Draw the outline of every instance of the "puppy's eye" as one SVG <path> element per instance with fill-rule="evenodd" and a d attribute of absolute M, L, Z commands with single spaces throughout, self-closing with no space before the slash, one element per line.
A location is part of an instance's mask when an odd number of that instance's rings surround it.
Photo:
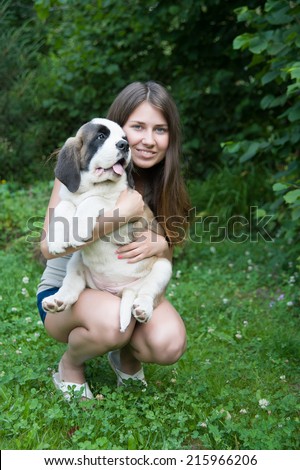
<path fill-rule="evenodd" d="M 106 139 L 105 138 L 105 135 L 102 133 L 100 133 L 97 135 L 97 139 L 102 140 Z"/>

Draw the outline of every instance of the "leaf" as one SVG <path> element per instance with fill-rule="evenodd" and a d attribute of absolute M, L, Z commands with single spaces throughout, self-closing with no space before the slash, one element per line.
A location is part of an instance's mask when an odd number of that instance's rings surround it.
<path fill-rule="evenodd" d="M 290 122 L 294 122 L 298 120 L 300 120 L 300 103 L 295 104 L 297 105 L 292 106 L 288 112 L 288 118 Z"/>
<path fill-rule="evenodd" d="M 260 143 L 258 142 L 251 142 L 249 146 L 247 151 L 240 157 L 239 161 L 242 163 L 249 160 L 255 156 L 257 152 L 260 148 Z"/>
<path fill-rule="evenodd" d="M 300 79 L 300 62 L 295 62 L 292 67 L 289 68 L 288 71 L 291 75 L 291 78 L 296 79 Z"/>
<path fill-rule="evenodd" d="M 280 72 L 276 70 L 272 70 L 274 71 L 270 71 L 264 75 L 263 76 L 261 79 L 262 84 L 264 85 L 268 83 L 269 83 L 277 78 L 280 74 Z"/>
<path fill-rule="evenodd" d="M 279 183 L 275 183 L 272 187 L 274 191 L 278 192 L 279 191 L 286 190 L 289 186 L 285 184 Z"/>
<path fill-rule="evenodd" d="M 266 211 L 263 209 L 257 209 L 256 211 L 256 215 L 257 219 L 263 218 L 266 214 Z"/>
<path fill-rule="evenodd" d="M 297 199 L 300 199 L 300 189 L 296 189 L 296 190 L 289 191 L 288 193 L 283 196 L 285 201 L 289 204 L 295 203 Z"/>
<path fill-rule="evenodd" d="M 249 49 L 252 53 L 256 54 L 260 54 L 262 52 L 267 49 L 268 43 L 266 39 L 260 35 L 261 36 L 254 36 L 250 41 L 249 45 Z"/>
<path fill-rule="evenodd" d="M 233 44 L 233 48 L 236 49 L 243 49 L 247 48 L 252 37 L 253 36 L 247 33 L 245 33 L 243 34 L 238 36 L 234 39 Z"/>

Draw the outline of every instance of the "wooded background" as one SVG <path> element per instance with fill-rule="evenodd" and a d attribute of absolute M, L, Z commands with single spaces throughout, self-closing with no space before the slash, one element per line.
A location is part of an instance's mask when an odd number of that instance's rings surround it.
<path fill-rule="evenodd" d="M 39 179 L 53 179 L 53 163 L 48 161 L 49 155 L 86 121 L 97 116 L 105 116 L 110 104 L 121 89 L 131 81 L 155 79 L 168 87 L 178 105 L 182 119 L 184 142 L 183 170 L 188 181 L 197 180 L 199 196 L 194 195 L 202 211 L 211 213 L 225 207 L 227 216 L 238 211 L 242 216 L 252 204 L 259 206 L 259 215 L 273 214 L 273 231 L 296 243 L 299 236 L 300 217 L 299 152 L 300 128 L 300 6 L 298 1 L 276 0 L 259 1 L 231 0 L 93 0 L 59 0 L 13 1 L 0 1 L 0 84 L 0 163 L 2 184 L 31 185 Z"/>

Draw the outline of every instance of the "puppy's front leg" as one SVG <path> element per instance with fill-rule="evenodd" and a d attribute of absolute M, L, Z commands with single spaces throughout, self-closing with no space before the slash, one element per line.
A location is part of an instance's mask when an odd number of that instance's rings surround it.
<path fill-rule="evenodd" d="M 78 252 L 73 254 L 67 266 L 67 272 L 62 285 L 57 293 L 44 299 L 42 303 L 42 306 L 45 311 L 52 313 L 54 313 L 65 310 L 71 306 L 77 301 L 80 294 L 84 289 L 86 285 L 85 276 L 84 266 L 82 262 L 81 253 Z"/>
<path fill-rule="evenodd" d="M 99 197 L 95 196 L 92 196 L 87 198 L 78 205 L 75 216 L 74 221 L 73 228 L 74 226 L 73 235 L 72 246 L 80 246 L 86 241 L 92 239 L 93 233 L 98 217 L 103 205 L 103 201 Z"/>
<path fill-rule="evenodd" d="M 47 236 L 48 247 L 50 253 L 55 254 L 63 253 L 68 246 L 70 246 L 70 240 L 72 239 L 73 227 L 73 219 L 76 209 L 73 203 L 64 200 L 59 203 L 52 214 L 50 214 L 50 221 Z"/>

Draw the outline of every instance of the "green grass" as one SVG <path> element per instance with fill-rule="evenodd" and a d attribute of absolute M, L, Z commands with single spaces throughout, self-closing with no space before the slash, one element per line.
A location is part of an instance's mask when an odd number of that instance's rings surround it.
<path fill-rule="evenodd" d="M 235 244 L 229 241 L 211 245 L 207 234 L 202 243 L 189 242 L 182 250 L 176 250 L 173 278 L 168 289 L 168 297 L 181 313 L 187 327 L 188 341 L 187 351 L 178 363 L 172 366 L 145 365 L 145 371 L 149 385 L 147 389 L 133 384 L 126 388 L 116 389 L 115 378 L 105 357 L 92 360 L 87 365 L 87 377 L 93 392 L 99 399 L 89 402 L 66 402 L 54 388 L 51 379 L 51 373 L 56 367 L 65 346 L 48 338 L 40 322 L 35 303 L 35 292 L 43 267 L 34 255 L 36 245 L 26 242 L 26 222 L 28 217 L 42 215 L 50 185 L 40 184 L 33 198 L 27 192 L 26 209 L 20 210 L 25 192 L 14 191 L 8 208 L 13 212 L 16 206 L 19 216 L 12 224 L 7 216 L 5 224 L 15 227 L 16 239 L 1 232 L 3 249 L 0 255 L 0 265 L 2 276 L 0 296 L 0 352 L 1 356 L 0 377 L 0 445 L 4 449 L 299 449 L 299 361 L 300 353 L 299 316 L 299 279 L 294 261 L 287 258 L 285 245 L 282 241 Z"/>

